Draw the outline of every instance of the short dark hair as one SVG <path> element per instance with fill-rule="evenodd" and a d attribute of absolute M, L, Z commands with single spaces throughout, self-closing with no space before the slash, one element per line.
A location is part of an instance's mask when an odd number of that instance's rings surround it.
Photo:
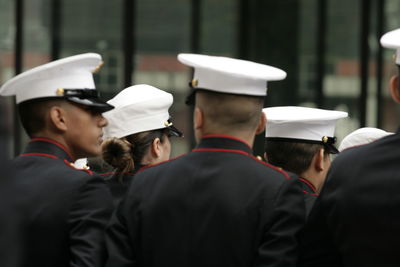
<path fill-rule="evenodd" d="M 39 99 L 34 99 L 27 101 L 18 104 L 18 110 L 21 122 L 23 127 L 30 138 L 34 137 L 35 134 L 42 130 L 46 127 L 46 113 L 52 106 L 56 105 L 65 100 L 60 99 L 48 98 L 43 98 Z"/>
<path fill-rule="evenodd" d="M 312 162 L 313 156 L 325 147 L 321 144 L 317 144 L 297 142 L 293 142 L 277 140 L 268 140 L 268 138 L 265 142 L 265 148 L 266 158 L 269 163 L 299 175 L 307 170 L 310 166 Z M 325 149 L 323 154 L 327 155 L 330 153 Z"/>
<path fill-rule="evenodd" d="M 213 125 L 226 130 L 248 130 L 246 129 L 257 127 L 262 110 L 264 99 L 263 97 L 256 96 L 238 95 L 214 92 L 203 90 L 198 90 L 196 98 L 196 106 L 201 107 L 209 122 Z"/>

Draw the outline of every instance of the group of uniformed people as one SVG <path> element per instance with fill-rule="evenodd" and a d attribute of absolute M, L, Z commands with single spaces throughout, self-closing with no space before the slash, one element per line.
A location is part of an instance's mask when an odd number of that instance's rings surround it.
<path fill-rule="evenodd" d="M 195 54 L 178 54 L 178 61 L 194 69 L 187 103 L 193 106 L 193 125 L 197 146 L 186 154 L 170 160 L 171 137 L 183 137 L 183 133 L 174 126 L 168 111 L 173 103 L 172 95 L 149 85 L 134 85 L 123 90 L 107 102 L 101 101 L 95 88 L 93 74 L 101 65 L 101 55 L 89 53 L 65 58 L 29 70 L 6 82 L 0 89 L 2 96 L 15 96 L 22 125 L 31 139 L 24 152 L 1 170 L 4 177 L 0 192 L 7 205 L 0 205 L 0 266 L 94 266 L 286 266 L 400 266 L 397 245 L 400 234 L 400 201 L 399 152 L 396 147 L 400 142 L 399 134 L 388 134 L 366 128 L 353 133 L 346 141 L 346 149 L 331 163 L 330 154 L 338 154 L 334 133 L 336 120 L 347 117 L 346 112 L 300 107 L 275 107 L 263 109 L 267 81 L 283 80 L 287 73 L 277 68 L 244 60 Z M 88 157 L 100 157 L 113 168 L 113 172 L 97 173 L 74 165 L 75 160 Z M 400 28 L 383 36 L 381 42 L 383 46 L 396 49 L 396 64 L 400 66 Z M 252 151 L 255 136 L 265 131 L 265 161 L 253 156 Z M 394 75 L 389 83 L 393 100 L 400 103 L 400 84 L 398 75 Z M 372 136 L 381 138 L 369 144 Z"/>

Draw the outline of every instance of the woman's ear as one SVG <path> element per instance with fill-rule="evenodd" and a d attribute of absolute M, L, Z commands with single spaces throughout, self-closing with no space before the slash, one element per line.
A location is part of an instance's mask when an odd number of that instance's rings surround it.
<path fill-rule="evenodd" d="M 267 119 L 264 112 L 261 112 L 261 114 L 259 122 L 256 130 L 256 134 L 259 134 L 264 131 L 266 127 Z"/>
<path fill-rule="evenodd" d="M 395 102 L 400 103 L 400 95 L 399 80 L 399 76 L 397 75 L 391 77 L 389 85 L 390 87 L 390 91 L 392 98 Z"/>
<path fill-rule="evenodd" d="M 160 138 L 155 138 L 152 143 L 151 148 L 151 152 L 154 157 L 157 158 L 161 157 L 162 151 L 161 142 Z"/>
<path fill-rule="evenodd" d="M 53 127 L 59 131 L 64 132 L 68 130 L 67 119 L 67 113 L 62 107 L 58 106 L 52 106 L 49 111 L 49 116 L 52 128 Z"/>

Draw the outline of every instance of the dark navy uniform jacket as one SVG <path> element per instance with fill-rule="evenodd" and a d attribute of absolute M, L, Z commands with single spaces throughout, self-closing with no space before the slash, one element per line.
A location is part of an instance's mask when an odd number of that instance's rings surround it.
<path fill-rule="evenodd" d="M 128 266 L 183 266 L 200 267 L 225 266 L 294 266 L 297 258 L 297 246 L 296 235 L 304 222 L 304 202 L 300 183 L 286 173 L 259 160 L 252 156 L 252 149 L 241 140 L 230 137 L 211 135 L 202 139 L 199 145 L 190 153 L 164 163 L 146 167 L 136 174 L 127 194 L 112 219 L 110 227 L 107 232 L 107 245 L 110 256 L 107 266 L 113 267 Z"/>
<path fill-rule="evenodd" d="M 318 195 L 316 188 L 313 186 L 311 182 L 304 178 L 299 178 L 300 183 L 301 182 L 304 195 L 305 206 L 306 218 L 307 218 L 311 210 L 314 205 L 315 200 L 317 199 Z"/>
<path fill-rule="evenodd" d="M 329 266 L 396 267 L 400 266 L 399 242 L 400 232 L 400 134 L 397 133 L 367 145 L 343 151 L 333 162 L 325 184 L 320 195 L 316 201 L 305 230 L 299 266 Z"/>
<path fill-rule="evenodd" d="M 143 165 L 140 165 L 130 172 L 122 173 L 119 174 L 114 172 L 105 173 L 101 174 L 110 190 L 111 193 L 113 198 L 114 207 L 117 207 L 119 203 L 126 194 L 127 191 L 130 184 L 133 179 L 133 177 L 137 171 L 143 167 Z"/>
<path fill-rule="evenodd" d="M 22 262 L 21 266 L 37 267 L 88 266 L 102 266 L 105 257 L 104 230 L 109 220 L 112 210 L 112 202 L 111 195 L 102 178 L 91 174 L 90 171 L 78 170 L 71 166 L 71 158 L 65 148 L 56 142 L 48 139 L 39 138 L 31 140 L 24 153 L 19 156 L 13 161 L 16 170 L 14 185 L 27 193 L 16 196 L 25 207 L 23 215 L 24 223 L 20 228 L 23 238 L 23 246 L 20 257 Z"/>

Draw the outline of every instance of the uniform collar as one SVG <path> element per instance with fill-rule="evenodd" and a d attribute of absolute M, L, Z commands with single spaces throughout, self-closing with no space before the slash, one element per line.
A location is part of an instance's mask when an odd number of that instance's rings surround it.
<path fill-rule="evenodd" d="M 70 162 L 72 162 L 73 158 L 66 147 L 59 143 L 53 140 L 45 138 L 33 138 L 28 144 L 23 154 L 21 154 L 22 156 L 37 155 L 47 156 L 53 158 L 58 158 L 66 160 Z"/>
<path fill-rule="evenodd" d="M 301 177 L 299 177 L 299 179 L 302 183 L 304 192 L 309 194 L 317 196 L 319 195 L 315 187 L 308 179 Z"/>
<path fill-rule="evenodd" d="M 222 135 L 207 135 L 203 137 L 198 145 L 195 150 L 202 149 L 217 149 L 232 150 L 236 150 L 245 152 L 249 154 L 252 154 L 252 148 L 244 141 L 238 138 L 230 136 Z"/>

